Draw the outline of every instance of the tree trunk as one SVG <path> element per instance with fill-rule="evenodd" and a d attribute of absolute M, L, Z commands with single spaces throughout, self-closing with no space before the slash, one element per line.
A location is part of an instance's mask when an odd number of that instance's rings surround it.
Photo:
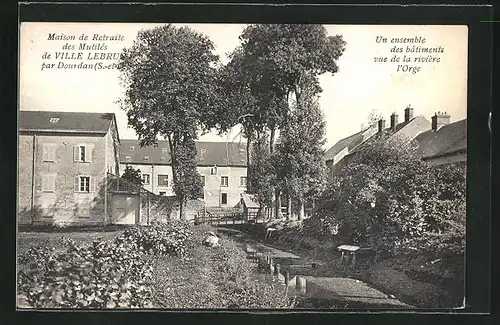
<path fill-rule="evenodd" d="M 298 220 L 302 220 L 304 219 L 305 211 L 304 202 L 305 201 L 301 200 L 298 202 L 300 203 L 300 207 L 299 211 Z"/>
<path fill-rule="evenodd" d="M 180 205 L 180 209 L 179 207 L 180 213 L 180 219 L 182 220 L 186 220 L 186 201 L 183 199 L 179 201 Z"/>
<path fill-rule="evenodd" d="M 283 217 L 281 211 L 281 194 L 279 190 L 276 190 L 275 193 L 275 197 L 276 207 L 275 205 L 276 213 L 275 217 L 276 219 L 280 219 Z"/>
<path fill-rule="evenodd" d="M 287 220 L 290 220 L 292 215 L 292 204 L 291 197 L 288 193 L 287 198 Z"/>

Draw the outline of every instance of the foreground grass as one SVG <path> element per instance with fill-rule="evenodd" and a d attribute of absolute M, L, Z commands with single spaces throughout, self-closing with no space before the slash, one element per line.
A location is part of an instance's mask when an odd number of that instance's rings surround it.
<path fill-rule="evenodd" d="M 172 309 L 187 308 L 191 309 L 206 308 L 236 308 L 240 309 L 249 308 L 288 308 L 293 306 L 287 297 L 284 286 L 256 273 L 256 266 L 246 259 L 246 254 L 228 237 L 221 237 L 221 247 L 211 248 L 200 245 L 207 232 L 215 229 L 205 226 L 197 226 L 192 229 L 193 234 L 189 238 L 185 244 L 185 254 L 181 256 L 150 256 L 153 260 L 153 281 L 151 285 L 153 293 L 153 308 Z M 47 232 L 18 232 L 18 254 L 22 254 L 32 247 L 46 243 L 57 250 L 63 251 L 61 238 L 71 239 L 81 244 L 96 242 L 111 241 L 121 234 L 124 230 L 108 231 L 85 231 Z"/>
<path fill-rule="evenodd" d="M 159 257 L 156 264 L 155 297 L 154 304 L 159 308 L 235 308 L 239 309 L 252 308 L 288 308 L 292 306 L 287 297 L 284 286 L 256 274 L 256 266 L 247 260 L 245 254 L 229 237 L 221 236 L 221 246 L 213 248 L 201 246 L 201 242 L 204 236 L 211 228 L 204 226 L 198 226 L 193 230 L 193 234 L 187 245 L 185 257 Z"/>

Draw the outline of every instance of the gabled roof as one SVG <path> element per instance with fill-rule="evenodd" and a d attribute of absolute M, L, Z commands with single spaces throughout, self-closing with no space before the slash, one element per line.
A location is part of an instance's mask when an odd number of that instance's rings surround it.
<path fill-rule="evenodd" d="M 467 148 L 467 120 L 463 119 L 455 122 L 444 125 L 436 131 L 430 130 L 422 133 L 415 139 L 419 144 L 419 149 L 424 159 L 436 156 L 442 156 L 460 151 L 465 151 Z"/>
<path fill-rule="evenodd" d="M 240 166 L 245 167 L 247 160 L 245 143 L 225 142 L 207 142 L 197 141 L 196 146 L 197 153 L 196 158 L 198 166 Z M 143 164 L 151 164 L 166 165 L 171 163 L 170 149 L 167 141 L 159 140 L 157 146 L 140 147 L 140 140 L 135 140 L 126 139 L 121 141 L 120 156 L 120 163 Z M 143 159 L 147 156 L 148 160 Z"/>
<path fill-rule="evenodd" d="M 254 208 L 258 208 L 260 207 L 259 203 L 258 203 L 255 195 L 246 193 L 242 193 L 244 194 L 241 194 L 242 198 L 242 200 L 245 206 L 250 209 Z"/>
<path fill-rule="evenodd" d="M 396 125 L 394 129 L 390 128 L 384 129 L 384 135 L 389 137 L 387 141 L 398 140 L 404 140 L 404 142 L 408 143 L 415 139 L 417 136 L 426 130 L 430 129 L 430 123 L 425 117 L 421 116 L 417 116 L 407 121 L 402 122 Z M 370 141 L 366 141 L 363 143 L 348 154 L 353 154 L 358 151 L 363 149 L 367 144 L 371 143 Z"/>
<path fill-rule="evenodd" d="M 85 133 L 99 133 L 106 134 L 110 127 L 111 123 L 116 122 L 114 113 L 97 113 L 75 112 L 38 111 L 20 111 L 19 116 L 19 127 L 20 131 L 58 132 Z"/>
<path fill-rule="evenodd" d="M 354 134 L 346 138 L 339 140 L 336 144 L 326 151 L 325 155 L 325 159 L 326 161 L 331 160 L 333 160 L 336 155 L 346 148 L 352 149 L 354 147 L 358 144 L 363 140 L 363 134 L 364 130 Z"/>

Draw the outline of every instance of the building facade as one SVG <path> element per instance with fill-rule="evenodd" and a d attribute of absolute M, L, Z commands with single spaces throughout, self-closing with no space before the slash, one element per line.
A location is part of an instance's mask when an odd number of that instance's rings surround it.
<path fill-rule="evenodd" d="M 424 161 L 437 165 L 459 162 L 463 162 L 466 160 L 467 142 L 466 119 L 450 123 L 450 116 L 445 112 L 437 112 L 431 118 L 431 122 L 423 116 L 414 116 L 414 109 L 408 106 L 404 112 L 404 120 L 399 123 L 397 112 L 390 115 L 390 124 L 386 127 L 386 122 L 383 118 L 376 124 L 363 131 L 350 136 L 341 140 L 328 150 L 325 157 L 326 163 L 329 168 L 329 176 L 331 177 L 355 158 L 357 152 L 363 149 L 364 146 L 379 135 L 384 134 L 386 141 L 394 142 L 394 145 L 405 145 L 415 142 L 418 144 L 418 151 Z"/>
<path fill-rule="evenodd" d="M 204 142 L 198 141 L 196 145 L 197 155 L 196 154 L 197 168 L 204 185 L 203 198 L 207 207 L 232 208 L 238 205 L 241 198 L 241 194 L 247 191 L 246 143 Z M 141 147 L 138 140 L 122 140 L 120 150 L 120 176 L 127 166 L 140 170 L 144 188 L 158 195 L 173 196 L 173 176 L 170 155 L 170 149 L 167 141 L 158 141 L 157 146 Z"/>
<path fill-rule="evenodd" d="M 18 220 L 20 224 L 38 224 L 42 223 L 67 224 L 100 224 L 109 222 L 109 205 L 106 185 L 107 173 L 119 174 L 119 138 L 114 114 L 34 111 L 21 111 L 19 117 L 18 160 Z"/>

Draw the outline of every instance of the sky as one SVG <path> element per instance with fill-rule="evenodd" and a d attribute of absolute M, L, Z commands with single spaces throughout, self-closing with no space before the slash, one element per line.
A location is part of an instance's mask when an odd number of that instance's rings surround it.
<path fill-rule="evenodd" d="M 339 71 L 334 75 L 326 74 L 319 77 L 322 90 L 319 102 L 327 123 L 325 150 L 334 145 L 337 141 L 361 130 L 361 124 L 367 124 L 369 112 L 376 110 L 389 122 L 391 112 L 397 112 L 400 122 L 404 117 L 404 109 L 409 105 L 414 108 L 414 115 L 422 115 L 429 119 L 436 112 L 446 112 L 451 115 L 451 122 L 467 118 L 467 27 L 463 26 L 325 25 L 328 35 L 341 35 L 346 42 L 346 50 L 338 61 Z M 139 31 L 159 24 L 118 23 L 35 23 L 22 23 L 20 32 L 19 105 L 20 110 L 66 111 L 116 113 L 120 139 L 137 139 L 134 130 L 128 127 L 126 113 L 115 103 L 124 94 L 119 82 L 119 72 L 115 69 L 98 70 L 70 69 L 57 68 L 61 60 L 55 58 L 55 52 L 61 52 L 65 44 L 78 46 L 82 41 L 78 39 L 83 33 L 92 39 L 94 34 L 110 36 L 123 35 L 124 41 L 87 41 L 88 44 L 106 44 L 106 51 L 68 51 L 73 52 L 84 52 L 84 63 L 97 62 L 85 59 L 90 52 L 120 53 L 123 48 L 131 46 Z M 239 45 L 239 36 L 246 25 L 232 24 L 173 24 L 177 26 L 187 26 L 209 37 L 213 42 L 223 64 L 227 62 L 227 54 Z M 376 57 L 391 59 L 395 54 L 390 51 L 395 46 L 403 48 L 404 53 L 397 53 L 401 60 L 403 55 L 415 57 L 420 56 L 427 58 L 428 54 L 407 53 L 406 45 L 414 45 L 434 48 L 440 46 L 444 52 L 432 56 L 439 57 L 440 62 L 415 64 L 409 63 L 374 62 Z M 242 140 L 236 127 L 228 135 L 220 137 L 215 134 L 207 134 L 200 138 L 206 141 L 237 141 Z M 408 38 L 421 37 L 426 39 L 424 44 L 399 44 L 391 43 L 392 38 Z M 48 40 L 51 33 L 76 36 L 74 41 Z M 420 66 L 420 71 L 414 73 L 410 71 L 397 71 L 398 64 L 412 66 Z M 64 63 L 78 63 L 82 60 L 65 59 Z M 387 42 L 376 42 L 378 36 L 386 37 Z M 41 68 L 43 64 L 55 64 L 53 68 Z M 42 57 L 46 52 L 51 58 Z"/>

